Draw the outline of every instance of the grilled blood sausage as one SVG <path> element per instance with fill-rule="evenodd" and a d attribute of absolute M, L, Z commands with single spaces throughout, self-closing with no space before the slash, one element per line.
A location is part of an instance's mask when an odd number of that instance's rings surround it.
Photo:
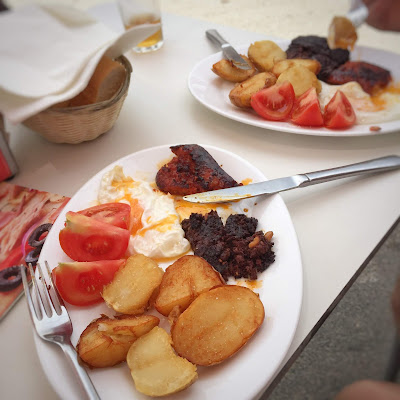
<path fill-rule="evenodd" d="M 344 84 L 351 81 L 355 81 L 359 83 L 365 92 L 372 94 L 378 89 L 386 87 L 391 80 L 391 75 L 389 71 L 380 67 L 366 62 L 358 61 L 349 61 L 331 72 L 326 81 L 328 84 Z"/>
<path fill-rule="evenodd" d="M 171 150 L 176 156 L 159 170 L 156 176 L 156 184 L 161 191 L 175 195 L 186 195 L 208 191 L 232 187 L 240 185 L 234 179 L 223 170 L 209 153 L 199 145 L 191 144 L 189 145 L 182 145 L 172 146 Z"/>

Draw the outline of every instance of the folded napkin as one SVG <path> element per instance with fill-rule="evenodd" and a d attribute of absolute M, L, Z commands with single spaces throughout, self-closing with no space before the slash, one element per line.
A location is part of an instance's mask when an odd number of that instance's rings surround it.
<path fill-rule="evenodd" d="M 0 111 L 11 123 L 18 123 L 59 102 L 70 99 L 82 91 L 87 85 L 98 63 L 104 54 L 114 59 L 159 30 L 160 24 L 143 24 L 122 33 L 114 32 L 102 23 L 82 11 L 70 7 L 57 5 L 47 6 L 32 5 L 0 13 L 0 20 L 0 85 Z"/>

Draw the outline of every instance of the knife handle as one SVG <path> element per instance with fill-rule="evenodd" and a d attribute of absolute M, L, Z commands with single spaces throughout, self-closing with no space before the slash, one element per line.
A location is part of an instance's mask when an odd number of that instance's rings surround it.
<path fill-rule="evenodd" d="M 363 162 L 352 164 L 346 166 L 318 171 L 308 173 L 304 174 L 309 180 L 301 184 L 302 188 L 303 187 L 338 179 L 358 175 L 385 171 L 400 168 L 400 156 L 392 155 Z"/>
<path fill-rule="evenodd" d="M 208 39 L 209 39 L 215 44 L 221 47 L 223 47 L 223 45 L 229 44 L 219 33 L 218 31 L 214 29 L 211 29 L 206 31 L 206 35 Z"/>

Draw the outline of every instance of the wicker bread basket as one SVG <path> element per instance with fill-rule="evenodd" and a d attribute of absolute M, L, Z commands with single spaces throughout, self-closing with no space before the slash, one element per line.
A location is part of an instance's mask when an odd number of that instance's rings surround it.
<path fill-rule="evenodd" d="M 73 107 L 51 107 L 31 117 L 23 122 L 23 124 L 38 133 L 51 142 L 75 144 L 94 139 L 111 129 L 118 117 L 124 101 L 128 92 L 132 68 L 129 62 L 123 55 L 116 59 L 127 70 L 125 80 L 115 95 L 111 99 L 97 103 Z"/>

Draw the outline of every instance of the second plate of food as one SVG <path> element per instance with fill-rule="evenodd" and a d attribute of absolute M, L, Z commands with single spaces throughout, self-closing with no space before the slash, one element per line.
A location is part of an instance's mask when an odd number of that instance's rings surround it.
<path fill-rule="evenodd" d="M 232 104 L 228 95 L 235 85 L 235 83 L 224 80 L 212 72 L 212 66 L 223 58 L 222 52 L 218 52 L 203 59 L 193 69 L 188 78 L 188 87 L 193 96 L 203 105 L 213 111 L 228 118 L 245 124 L 275 131 L 281 131 L 304 135 L 350 137 L 348 136 L 366 136 L 377 135 L 394 132 L 400 130 L 400 87 L 395 94 L 391 93 L 390 111 L 387 107 L 378 112 L 364 112 L 362 117 L 369 123 L 357 123 L 347 130 L 335 130 L 322 127 L 305 127 L 295 125 L 289 122 L 271 121 L 263 119 L 251 109 L 243 109 Z M 400 55 L 386 51 L 360 46 L 356 46 L 349 57 L 353 60 L 361 60 L 378 65 L 389 70 L 395 83 L 400 81 Z M 290 43 L 290 40 L 276 40 L 275 42 L 281 49 L 286 50 Z M 247 54 L 248 46 L 238 46 L 237 51 L 241 54 Z M 382 118 L 387 121 L 382 123 Z"/>
<path fill-rule="evenodd" d="M 275 261 L 263 272 L 259 274 L 256 282 L 228 282 L 247 286 L 257 293 L 265 309 L 265 318 L 261 326 L 251 339 L 235 354 L 221 363 L 210 367 L 198 367 L 198 380 L 185 390 L 167 397 L 171 399 L 182 399 L 186 398 L 203 400 L 220 398 L 239 399 L 255 399 L 260 396 L 278 371 L 293 339 L 299 318 L 302 299 L 302 263 L 296 234 L 288 211 L 280 195 L 249 199 L 224 207 L 224 211 L 241 212 L 258 219 L 257 230 L 273 231 Z M 160 167 L 173 157 L 169 146 L 161 146 L 140 151 L 118 160 L 108 166 L 91 178 L 71 199 L 51 229 L 41 253 L 40 262 L 47 260 L 53 269 L 60 262 L 71 261 L 61 248 L 59 241 L 59 233 L 63 228 L 67 211 L 78 211 L 96 204 L 103 176 L 117 166 L 121 166 L 125 175 L 154 184 L 156 174 Z M 78 399 L 83 397 L 79 384 L 61 351 L 53 345 L 45 342 L 35 336 L 35 342 L 42 366 L 50 382 L 59 396 L 66 399 Z M 102 399 L 113 399 L 117 395 L 118 399 L 143 399 L 147 397 L 137 391 L 126 362 L 109 368 L 88 369 L 89 374 Z M 210 146 L 203 146 L 226 172 L 238 182 L 261 181 L 267 179 L 260 171 L 244 159 L 226 150 Z M 72 343 L 76 345 L 82 332 L 91 321 L 103 314 L 111 316 L 115 314 L 104 302 L 93 306 L 81 307 L 67 305 L 74 328 Z M 160 326 L 169 331 L 168 319 L 157 312 L 153 307 L 146 313 L 158 316 L 161 321 Z M 158 260 L 160 266 L 165 270 L 174 260 Z"/>

